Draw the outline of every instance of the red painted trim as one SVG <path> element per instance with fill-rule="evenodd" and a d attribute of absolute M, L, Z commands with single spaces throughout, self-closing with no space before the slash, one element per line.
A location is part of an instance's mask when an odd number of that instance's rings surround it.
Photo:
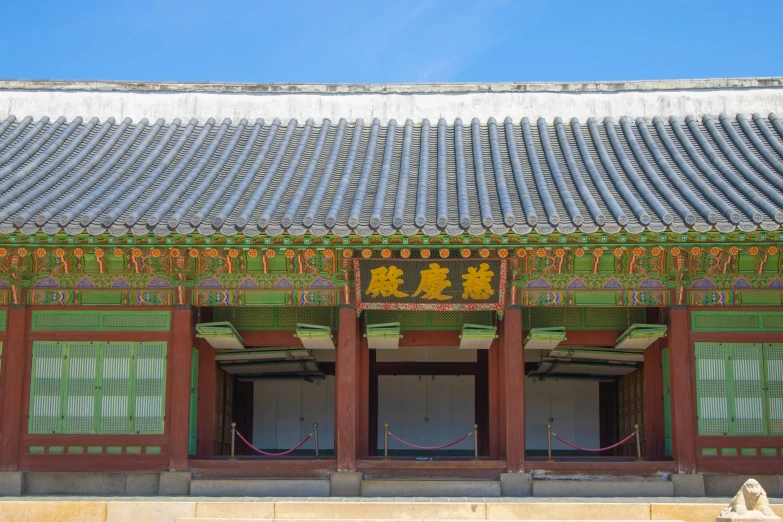
<path fill-rule="evenodd" d="M 26 334 L 29 330 L 31 315 L 29 309 L 15 307 L 8 310 L 5 342 L 3 348 L 3 402 L 2 411 L 3 415 L 0 419 L 0 470 L 14 470 L 19 469 L 19 457 L 20 437 L 23 426 L 23 414 L 26 401 L 21 399 L 29 390 L 29 360 L 27 348 L 29 343 L 26 339 Z"/>
<path fill-rule="evenodd" d="M 335 449 L 338 469 L 342 471 L 355 471 L 356 467 L 358 406 L 359 342 L 358 335 L 359 329 L 355 310 L 351 307 L 341 307 L 339 313 L 339 329 L 335 368 L 336 393 L 335 402 Z"/>
<path fill-rule="evenodd" d="M 212 456 L 214 449 L 214 421 L 215 399 L 215 351 L 204 339 L 199 339 L 197 344 L 199 352 L 198 385 L 197 428 L 197 436 L 196 455 L 200 457 Z"/>
<path fill-rule="evenodd" d="M 402 330 L 403 337 L 400 340 L 400 346 L 427 346 L 454 347 L 459 346 L 461 331 L 455 330 L 446 330 L 436 331 L 428 330 L 424 331 L 412 330 Z"/>
<path fill-rule="evenodd" d="M 529 458 L 525 463 L 525 471 L 540 470 L 557 471 L 582 472 L 588 474 L 599 472 L 626 474 L 630 472 L 637 472 L 676 471 L 676 463 L 672 461 L 638 461 L 619 458 L 615 460 L 611 458 L 602 458 L 598 460 L 570 460 L 547 462 L 540 458 Z"/>
<path fill-rule="evenodd" d="M 188 458 L 190 381 L 192 349 L 195 340 L 194 335 L 194 315 L 190 308 L 174 310 L 172 314 L 171 338 L 168 351 L 169 355 L 167 368 L 169 379 L 168 404 L 170 424 L 170 457 L 169 466 L 171 470 L 186 470 Z"/>
<path fill-rule="evenodd" d="M 258 330 L 240 330 L 239 333 L 248 347 L 269 347 L 286 346 L 301 347 L 302 343 L 295 335 L 295 330 L 268 330 L 264 331 Z"/>
<path fill-rule="evenodd" d="M 696 462 L 697 471 L 703 473 L 720 473 L 743 474 L 769 474 L 777 470 L 783 469 L 783 458 L 779 457 L 766 457 L 756 456 L 752 457 L 740 456 L 705 456 L 697 455 Z"/>
<path fill-rule="evenodd" d="M 504 331 L 503 341 L 504 345 L 502 361 L 502 369 L 505 375 L 505 381 L 504 394 L 506 398 L 505 408 L 506 426 L 506 453 L 507 471 L 512 472 L 518 472 L 524 470 L 525 446 L 525 426 L 524 411 L 525 373 L 521 308 L 515 307 L 505 311 L 501 327 Z"/>
<path fill-rule="evenodd" d="M 670 381 L 671 393 L 673 436 L 673 456 L 678 466 L 678 471 L 685 473 L 693 473 L 696 469 L 694 438 L 696 434 L 695 383 L 695 377 L 693 361 L 693 347 L 689 339 L 690 323 L 689 310 L 682 308 L 674 308 L 669 311 L 668 339 L 670 351 L 671 377 Z"/>
<path fill-rule="evenodd" d="M 617 339 L 621 336 L 623 332 L 618 330 L 566 330 L 566 339 L 560 343 L 560 346 L 608 346 L 613 347 Z"/>

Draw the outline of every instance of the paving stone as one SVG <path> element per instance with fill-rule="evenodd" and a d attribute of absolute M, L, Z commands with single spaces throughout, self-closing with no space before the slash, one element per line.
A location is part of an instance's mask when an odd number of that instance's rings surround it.
<path fill-rule="evenodd" d="M 502 496 L 525 497 L 532 496 L 532 474 L 524 473 L 500 473 L 500 487 Z"/>
<path fill-rule="evenodd" d="M 733 497 L 739 490 L 746 480 L 752 478 L 757 480 L 769 496 L 776 497 L 781 496 L 781 492 L 779 488 L 779 480 L 777 475 L 752 475 L 730 474 L 704 474 L 705 492 L 707 497 Z"/>
<path fill-rule="evenodd" d="M 190 490 L 192 495 L 199 495 L 207 497 L 265 496 L 271 496 L 285 494 L 290 496 L 305 497 L 325 497 L 329 495 L 330 481 L 321 479 L 296 480 L 280 479 L 211 479 L 207 480 L 195 480 L 190 483 Z M 275 501 L 282 500 L 275 497 Z"/>
<path fill-rule="evenodd" d="M 594 503 L 552 502 L 548 503 L 532 502 L 503 502 L 499 503 L 486 504 L 487 520 L 580 520 L 650 520 L 650 503 Z"/>
<path fill-rule="evenodd" d="M 329 494 L 332 496 L 349 497 L 357 497 L 361 496 L 362 473 L 358 472 L 334 472 L 330 474 L 330 490 Z"/>
<path fill-rule="evenodd" d="M 280 503 L 275 505 L 275 518 L 282 520 L 311 520 L 315 518 L 334 520 L 362 520 L 366 519 L 379 520 L 387 519 L 402 520 L 482 520 L 486 519 L 486 504 L 417 502 L 409 503 L 389 503 L 384 500 L 380 502 L 308 503 Z"/>
<path fill-rule="evenodd" d="M 158 495 L 160 484 L 160 473 L 128 473 L 126 477 L 126 489 L 125 494 L 131 496 L 145 496 Z"/>
<path fill-rule="evenodd" d="M 24 501 L 0 501 L 0 520 L 11 522 L 106 522 L 106 515 L 107 503 L 91 501 L 70 501 L 66 500 L 54 501 L 48 500 L 44 501 L 40 500 L 32 504 Z"/>
<path fill-rule="evenodd" d="M 232 502 L 228 501 L 214 502 L 207 501 L 203 502 L 198 502 L 196 506 L 196 518 L 213 518 L 220 519 L 233 518 L 240 519 L 244 518 L 251 519 L 274 519 L 274 503 L 270 502 Z"/>
<path fill-rule="evenodd" d="M 179 518 L 195 517 L 196 502 L 162 502 L 157 500 L 149 501 L 109 501 L 106 506 L 106 522 L 139 522 L 143 521 L 166 522 L 176 522 Z"/>
<path fill-rule="evenodd" d="M 496 481 L 480 480 L 457 480 L 453 481 L 447 480 L 364 480 L 361 484 L 361 493 L 363 497 L 393 497 L 417 495 L 414 499 L 415 503 L 423 496 L 427 497 L 421 501 L 433 501 L 430 497 L 449 496 L 458 496 L 462 495 L 475 497 L 492 496 L 500 496 L 500 483 Z"/>
<path fill-rule="evenodd" d="M 26 472 L 24 479 L 24 495 L 124 495 L 126 488 L 126 473 L 52 472 Z"/>
<path fill-rule="evenodd" d="M 21 496 L 23 493 L 23 482 L 24 476 L 23 472 L 15 471 L 4 471 L 0 473 L 0 496 L 6 497 L 9 496 Z"/>
<path fill-rule="evenodd" d="M 185 496 L 190 495 L 190 487 L 192 476 L 191 472 L 161 472 L 159 480 L 159 495 L 166 496 Z"/>
<path fill-rule="evenodd" d="M 701 497 L 705 496 L 705 487 L 704 476 L 700 474 L 672 474 L 671 479 L 673 486 L 673 493 L 675 497 Z"/>
<path fill-rule="evenodd" d="M 673 496 L 673 483 L 668 481 L 601 481 L 579 480 L 533 480 L 533 496 L 538 497 L 605 497 L 610 495 L 616 497 Z"/>

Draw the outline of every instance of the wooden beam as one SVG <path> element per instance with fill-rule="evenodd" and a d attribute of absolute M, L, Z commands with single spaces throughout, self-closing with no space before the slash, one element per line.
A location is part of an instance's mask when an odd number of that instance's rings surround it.
<path fill-rule="evenodd" d="M 503 331 L 503 354 L 501 364 L 504 375 L 504 383 L 506 430 L 506 460 L 508 472 L 519 472 L 524 470 L 525 444 L 525 403 L 524 398 L 525 384 L 523 338 L 522 325 L 522 311 L 520 306 L 512 305 L 505 310 L 504 318 L 501 324 Z"/>
<path fill-rule="evenodd" d="M 566 330 L 566 340 L 562 341 L 559 346 L 609 347 L 614 347 L 617 339 L 621 336 L 623 332 L 618 330 Z"/>
<path fill-rule="evenodd" d="M 171 338 L 169 344 L 168 371 L 170 387 L 168 395 L 169 399 L 170 439 L 170 447 L 169 468 L 173 471 L 183 471 L 187 469 L 188 461 L 189 417 L 190 382 L 192 347 L 194 343 L 193 313 L 191 307 L 186 305 L 179 305 L 172 311 L 172 319 Z"/>
<path fill-rule="evenodd" d="M 694 439 L 696 434 L 695 385 L 693 358 L 693 346 L 689 339 L 690 319 L 688 310 L 684 307 L 675 306 L 669 310 L 669 340 L 671 371 L 671 393 L 673 436 L 673 457 L 677 464 L 678 471 L 682 473 L 695 473 L 695 454 Z"/>
<path fill-rule="evenodd" d="M 301 347 L 302 343 L 295 335 L 295 330 L 239 330 L 239 334 L 243 339 L 247 347 Z"/>
<path fill-rule="evenodd" d="M 23 396 L 25 388 L 29 389 L 30 383 L 30 372 L 26 367 L 28 344 L 26 337 L 30 324 L 30 313 L 25 305 L 11 305 L 7 315 L 7 332 L 3 348 L 2 383 L 4 391 L 3 395 L 2 418 L 0 422 L 0 470 L 6 470 L 11 471 L 19 469 L 19 450 L 21 433 L 26 430 L 23 424 Z"/>
<path fill-rule="evenodd" d="M 477 371 L 477 364 L 474 362 L 395 362 L 377 362 L 375 366 L 378 375 L 476 375 Z"/>
<path fill-rule="evenodd" d="M 339 327 L 335 369 L 335 417 L 335 452 L 337 459 L 337 468 L 341 471 L 356 471 L 357 444 L 358 396 L 359 353 L 358 322 L 355 308 L 351 305 L 341 305 L 339 312 Z"/>
<path fill-rule="evenodd" d="M 418 330 L 402 330 L 403 337 L 400 339 L 399 346 L 425 346 L 454 347 L 459 346 L 461 331 L 457 330 L 422 331 Z"/>

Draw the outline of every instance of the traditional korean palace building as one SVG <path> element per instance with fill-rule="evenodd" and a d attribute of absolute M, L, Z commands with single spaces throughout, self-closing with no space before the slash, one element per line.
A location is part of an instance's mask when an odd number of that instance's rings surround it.
<path fill-rule="evenodd" d="M 4 485 L 19 479 L 16 494 L 87 492 L 91 476 L 122 477 L 123 491 L 233 494 L 214 479 L 257 478 L 260 492 L 280 479 L 301 479 L 309 494 L 381 494 L 392 479 L 497 482 L 503 495 L 556 494 L 557 478 L 628 474 L 654 484 L 656 495 L 703 495 L 714 475 L 773 476 L 783 471 L 783 119 L 783 78 L 578 84 L 304 85 L 0 82 L 0 476 Z M 73 472 L 53 485 L 41 472 Z"/>

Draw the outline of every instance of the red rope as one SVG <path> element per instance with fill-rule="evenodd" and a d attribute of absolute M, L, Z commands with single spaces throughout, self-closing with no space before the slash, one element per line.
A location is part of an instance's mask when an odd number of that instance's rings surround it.
<path fill-rule="evenodd" d="M 237 431 L 236 435 L 249 447 L 260 454 L 267 456 L 283 456 L 288 454 L 298 449 L 308 441 L 311 438 L 312 434 L 309 435 L 296 446 L 284 452 L 278 453 L 268 453 L 261 450 L 255 447 L 251 444 Z"/>
<path fill-rule="evenodd" d="M 635 433 L 632 433 L 627 437 L 623 440 L 611 446 L 605 448 L 593 449 L 589 449 L 580 447 L 570 443 L 561 438 L 553 433 L 552 435 L 559 440 L 565 444 L 573 448 L 584 451 L 591 452 L 597 452 L 609 450 L 617 447 L 627 442 L 634 437 Z"/>
<path fill-rule="evenodd" d="M 417 449 L 426 450 L 435 450 L 447 448 L 451 446 L 455 445 L 464 440 L 468 437 L 472 435 L 472 433 L 468 433 L 459 439 L 453 442 L 440 446 L 434 446 L 430 447 L 424 446 L 419 446 L 408 442 L 401 439 L 393 434 L 394 433 L 389 432 L 389 435 L 396 440 L 404 444 Z"/>

